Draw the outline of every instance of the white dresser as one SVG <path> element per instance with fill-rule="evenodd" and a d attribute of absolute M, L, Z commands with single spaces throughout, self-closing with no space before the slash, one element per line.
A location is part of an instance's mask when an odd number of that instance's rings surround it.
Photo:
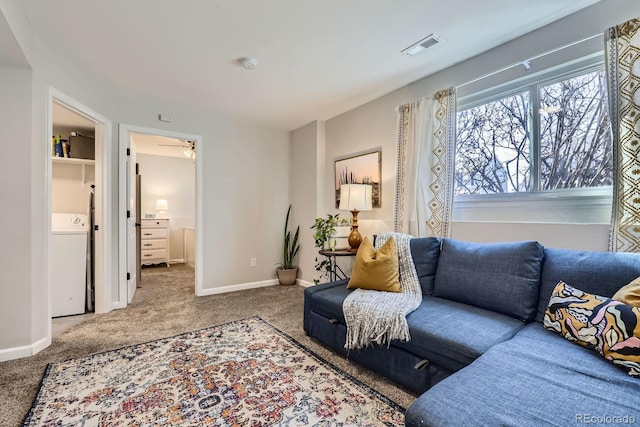
<path fill-rule="evenodd" d="M 141 265 L 147 265 L 165 263 L 169 266 L 169 219 L 141 219 Z"/>

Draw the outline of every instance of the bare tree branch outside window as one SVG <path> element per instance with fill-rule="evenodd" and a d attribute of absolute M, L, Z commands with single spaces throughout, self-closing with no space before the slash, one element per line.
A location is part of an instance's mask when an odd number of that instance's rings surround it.
<path fill-rule="evenodd" d="M 457 114 L 456 181 L 456 194 L 486 194 L 523 191 L 528 191 L 530 182 L 529 169 L 529 158 L 530 146 L 528 113 L 530 101 L 528 92 L 524 92 L 462 111 Z"/>
<path fill-rule="evenodd" d="M 538 138 L 540 149 L 540 190 L 549 190 L 612 185 L 612 144 L 607 106 L 606 81 L 604 71 L 596 71 L 538 87 L 540 125 Z M 456 194 L 489 194 L 531 191 L 531 175 L 536 172 L 531 170 L 531 129 L 530 122 L 531 96 L 528 90 L 458 112 L 457 118 L 456 179 Z"/>
<path fill-rule="evenodd" d="M 540 88 L 540 110 L 541 190 L 605 186 L 612 184 L 612 142 L 608 112 L 605 72 L 601 71 L 591 73 L 545 86 Z"/>

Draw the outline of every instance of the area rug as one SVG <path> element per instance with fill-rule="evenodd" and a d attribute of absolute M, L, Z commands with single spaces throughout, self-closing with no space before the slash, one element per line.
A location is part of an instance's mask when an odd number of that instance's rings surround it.
<path fill-rule="evenodd" d="M 24 421 L 24 426 L 278 426 L 399 426 L 404 425 L 404 410 L 398 405 L 341 371 L 259 317 L 255 317 L 163 339 L 49 365 L 31 409 Z"/>

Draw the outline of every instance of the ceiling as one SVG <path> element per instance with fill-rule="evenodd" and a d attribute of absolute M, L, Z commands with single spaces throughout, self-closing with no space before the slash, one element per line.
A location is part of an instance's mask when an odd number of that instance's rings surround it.
<path fill-rule="evenodd" d="M 168 105 L 184 106 L 239 117 L 279 129 L 292 130 L 314 120 L 326 120 L 417 80 L 549 23 L 598 1 L 594 0 L 402 0 L 327 0 L 321 1 L 265 0 L 108 0 L 20 0 L 30 25 L 41 40 L 67 59 L 101 79 L 114 91 Z M 414 57 L 402 56 L 400 51 L 432 33 L 442 37 L 439 44 Z M 257 67 L 249 72 L 235 60 L 243 55 L 258 58 Z M 165 109 L 162 113 L 176 116 Z"/>

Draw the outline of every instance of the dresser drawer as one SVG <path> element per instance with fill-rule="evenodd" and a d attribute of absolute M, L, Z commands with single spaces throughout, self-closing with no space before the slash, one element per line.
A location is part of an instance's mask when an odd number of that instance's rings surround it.
<path fill-rule="evenodd" d="M 168 219 L 142 219 L 141 222 L 141 227 L 142 229 L 153 228 L 167 228 L 168 223 Z"/>
<path fill-rule="evenodd" d="M 154 219 L 145 219 L 141 220 L 141 238 L 140 242 L 141 260 L 141 265 L 148 265 L 166 263 L 169 267 L 169 250 L 170 246 L 169 237 L 169 219 L 163 218 L 156 218 Z"/>
<path fill-rule="evenodd" d="M 153 229 L 154 228 L 144 229 L 144 227 L 141 231 L 141 237 L 143 240 L 150 239 L 166 239 L 167 237 L 167 228 L 163 228 Z"/>
<path fill-rule="evenodd" d="M 167 247 L 167 243 L 166 239 L 152 239 L 148 240 L 142 240 L 141 243 L 141 248 L 143 251 L 151 249 L 166 249 Z"/>
<path fill-rule="evenodd" d="M 141 253 L 142 262 L 150 261 L 155 260 L 159 260 L 164 263 L 167 259 L 167 249 L 150 249 L 148 250 L 142 250 Z"/>

